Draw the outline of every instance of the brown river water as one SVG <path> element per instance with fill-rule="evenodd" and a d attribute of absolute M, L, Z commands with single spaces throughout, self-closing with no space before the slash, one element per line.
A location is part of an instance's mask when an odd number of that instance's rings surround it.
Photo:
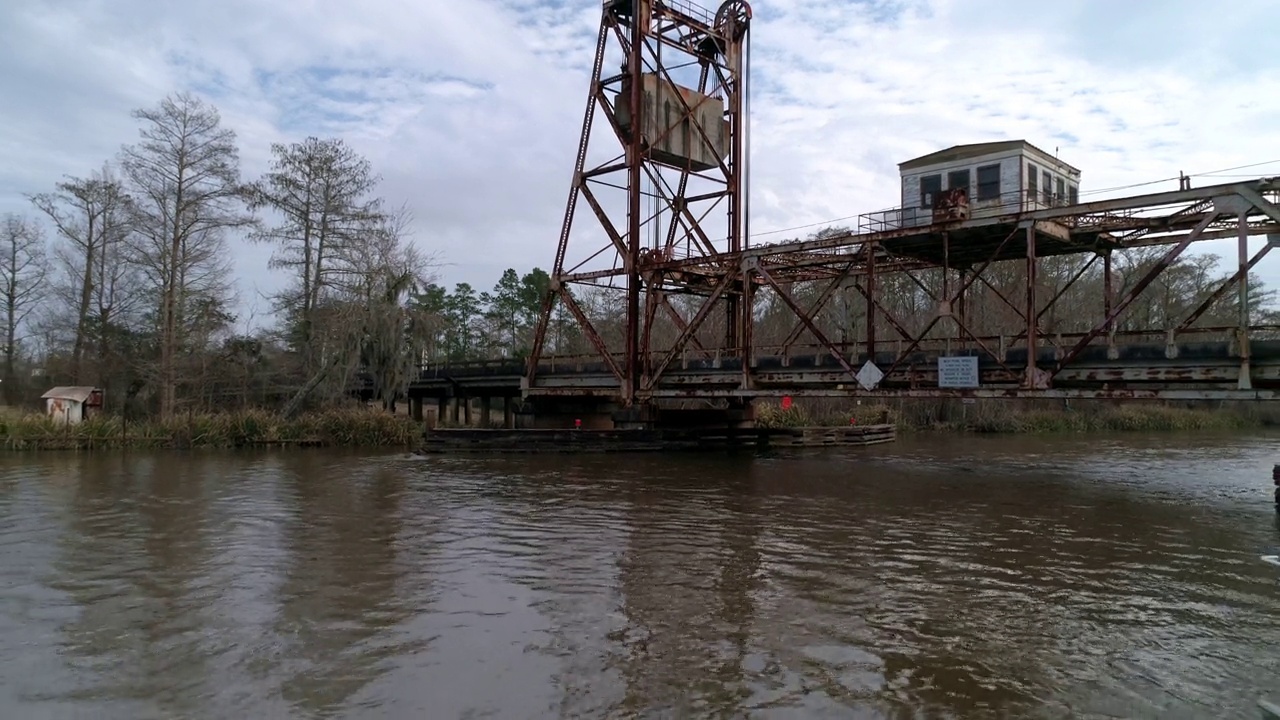
<path fill-rule="evenodd" d="M 1280 698 L 1280 570 L 1259 560 L 1280 546 L 1270 475 L 1280 456 L 1280 434 L 1035 438 L 925 437 L 876 448 L 775 454 L 447 457 L 315 452 L 0 455 L 0 718 L 98 718 L 991 717 L 1255 717 L 1258 697 Z"/>

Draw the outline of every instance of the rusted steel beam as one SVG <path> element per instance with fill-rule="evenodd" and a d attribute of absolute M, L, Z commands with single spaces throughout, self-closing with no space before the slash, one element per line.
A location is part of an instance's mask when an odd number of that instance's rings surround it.
<path fill-rule="evenodd" d="M 1238 283 L 1242 277 L 1247 277 L 1247 273 L 1262 259 L 1269 253 L 1273 246 L 1266 244 L 1248 260 L 1243 269 L 1239 269 L 1193 310 L 1177 328 L 1175 332 L 1182 332 L 1187 330 L 1230 289 Z"/>
<path fill-rule="evenodd" d="M 866 298 L 866 325 L 865 334 L 868 359 L 873 361 L 876 353 L 876 304 L 875 300 L 876 286 L 876 243 L 866 243 L 865 248 L 865 261 L 867 288 L 863 293 Z"/>
<path fill-rule="evenodd" d="M 1108 318 L 1103 327 L 1103 331 L 1109 334 L 1113 332 L 1112 308 L 1113 296 L 1113 284 L 1112 251 L 1108 249 L 1103 253 L 1104 263 L 1104 292 L 1103 299 L 1104 317 Z"/>
<path fill-rule="evenodd" d="M 1037 320 L 1043 317 L 1056 303 L 1088 270 L 1092 268 L 1099 256 L 1095 254 L 1090 260 L 1083 265 L 1072 276 L 1054 295 L 1036 315 Z"/>
<path fill-rule="evenodd" d="M 566 209 L 562 224 L 553 272 L 563 272 L 565 255 L 575 212 L 579 186 L 585 163 L 597 100 L 593 91 L 589 95 L 584 113 L 583 128 L 575 160 L 570 192 L 566 204 Z M 598 35 L 593 67 L 592 82 L 593 88 L 597 87 L 599 74 L 602 68 L 610 28 L 608 22 L 603 22 Z"/>
<path fill-rule="evenodd" d="M 660 380 L 666 369 L 674 359 L 683 349 L 692 334 L 696 332 L 706 319 L 715 303 L 733 281 L 735 274 L 726 274 L 720 280 L 711 294 L 706 300 L 656 368 L 645 384 L 645 389 L 650 389 Z"/>
<path fill-rule="evenodd" d="M 970 279 L 963 285 L 963 289 L 967 290 L 970 285 L 974 282 L 976 277 L 982 274 L 989 266 L 993 264 L 1000 255 L 1005 247 L 1019 232 L 1019 228 L 1015 228 L 1004 240 L 999 243 L 988 259 L 972 271 Z M 1028 225 L 1026 230 L 1034 236 L 1034 225 Z"/>
<path fill-rule="evenodd" d="M 1208 386 L 1234 387 L 1242 373 L 1237 359 L 1224 356 L 1220 358 L 1151 365 L 1127 364 L 1123 361 L 1095 362 L 1069 367 L 1060 375 L 1058 387 L 1085 387 L 1095 389 L 1151 389 L 1159 387 L 1174 389 L 1204 389 Z M 800 389 L 850 385 L 849 373 L 841 368 L 816 367 L 812 369 L 763 369 L 754 374 L 757 388 L 764 389 Z M 472 393 L 514 391 L 519 390 L 521 375 L 518 367 L 504 374 L 423 378 L 412 384 L 415 390 L 460 388 Z M 739 386 L 740 380 L 736 370 L 704 368 L 666 372 L 658 388 L 687 387 L 703 388 Z M 569 388 L 616 387 L 616 378 L 608 371 L 548 373 L 542 386 L 550 388 Z M 1018 387 L 1022 376 L 1021 371 L 999 367 L 989 356 L 980 356 L 980 372 L 984 387 Z M 938 382 L 936 369 L 926 360 L 927 368 L 912 370 L 902 369 L 885 377 L 880 387 L 900 387 L 914 379 L 929 384 Z M 1264 358 L 1253 369 L 1254 377 L 1272 389 L 1280 388 L 1280 365 L 1275 358 Z"/>
<path fill-rule="evenodd" d="M 806 326 L 805 318 L 811 321 L 830 299 L 834 292 L 847 278 L 855 264 L 849 263 L 842 272 L 838 275 L 828 284 L 814 301 L 806 315 L 798 319 L 782 344 L 784 354 L 789 347 L 798 339 Z"/>
<path fill-rule="evenodd" d="M 1036 364 L 1038 349 L 1037 304 L 1038 264 L 1036 254 L 1036 238 L 1034 225 L 1028 225 L 1026 231 L 1026 307 L 1024 315 L 1026 321 L 1025 330 L 1027 342 L 1027 363 L 1024 387 L 1030 389 L 1043 387 Z"/>
<path fill-rule="evenodd" d="M 794 300 L 789 292 L 780 284 L 762 267 L 757 267 L 757 271 L 766 282 L 770 285 L 783 301 L 801 320 L 820 343 L 827 348 L 845 370 L 852 376 L 856 375 L 856 371 L 850 365 L 842 353 L 813 322 L 804 312 Z"/>
<path fill-rule="evenodd" d="M 928 389 L 888 388 L 869 391 L 859 388 L 805 389 L 753 389 L 749 391 L 728 388 L 698 389 L 658 389 L 649 394 L 655 398 L 753 398 L 782 396 L 875 399 L 944 399 L 948 398 L 1003 399 L 1093 399 L 1169 401 L 1217 400 L 1251 402 L 1256 401 L 1274 401 L 1280 399 L 1280 390 L 1198 389 L 1108 389 L 1062 388 L 1029 390 L 1018 388 L 994 388 L 964 389 L 932 388 Z M 551 394 L 544 389 L 536 394 Z"/>
<path fill-rule="evenodd" d="M 588 180 L 621 171 L 627 167 L 625 162 L 617 162 L 599 166 L 589 170 L 584 170 L 579 177 L 584 182 Z"/>
<path fill-rule="evenodd" d="M 921 291 L 925 293 L 926 297 L 935 304 L 939 303 L 939 298 L 926 286 L 908 270 L 904 270 L 896 274 L 904 275 L 914 283 Z M 945 264 L 943 267 L 945 270 Z"/>
<path fill-rule="evenodd" d="M 1008 298 L 1001 290 L 996 287 L 984 276 L 979 276 L 979 281 L 994 293 L 996 297 L 1015 313 L 1016 316 L 1025 322 L 1024 308 L 1020 307 Z M 1020 333 L 1018 337 L 1022 336 Z"/>
<path fill-rule="evenodd" d="M 614 360 L 607 346 L 585 314 L 570 293 L 565 292 L 560 295 L 562 301 L 578 322 L 588 340 L 597 350 L 600 356 L 618 380 L 624 381 L 624 373 Z"/>
<path fill-rule="evenodd" d="M 1247 390 L 1252 388 L 1251 374 L 1250 370 L 1251 358 L 1249 335 L 1250 318 L 1248 300 L 1249 281 L 1248 274 L 1248 243 L 1247 214 L 1243 210 L 1238 213 L 1237 219 L 1239 235 L 1238 240 L 1238 268 L 1237 273 L 1239 326 L 1237 330 L 1240 366 L 1238 389 Z M 1265 205 L 1266 201 L 1259 196 L 1254 202 L 1257 207 L 1259 202 Z"/>
<path fill-rule="evenodd" d="M 859 283 L 855 282 L 854 287 L 867 301 L 870 304 L 880 311 L 880 312 L 900 336 L 905 340 L 912 340 L 912 335 L 905 328 L 879 301 L 872 296 L 872 294 Z"/>
<path fill-rule="evenodd" d="M 1013 372 L 1011 368 L 1006 363 L 1003 357 L 993 351 L 984 343 L 982 339 L 972 332 L 964 323 L 963 318 L 953 315 L 952 318 L 961 332 L 971 338 L 979 347 L 984 352 L 989 356 L 1002 368 L 1009 372 Z"/>
<path fill-rule="evenodd" d="M 1141 295 L 1142 291 L 1178 258 L 1181 254 L 1212 221 L 1213 217 L 1206 217 L 1196 229 L 1182 241 L 1167 252 L 1135 285 L 1120 301 L 1104 320 L 1092 329 L 1069 350 L 1057 364 L 1051 376 L 1055 375 L 1078 356 L 1090 342 L 1107 328 Z"/>
<path fill-rule="evenodd" d="M 639 351 L 640 363 L 639 371 L 642 377 L 648 375 L 652 369 L 652 362 L 650 348 L 657 310 L 660 303 L 659 292 L 655 292 L 651 286 L 645 294 L 645 300 L 644 315 L 641 334 L 641 342 Z"/>
<path fill-rule="evenodd" d="M 564 284 L 587 284 L 592 281 L 607 278 L 620 277 L 626 274 L 626 270 L 622 268 L 617 267 L 606 270 L 602 270 L 586 272 L 575 272 L 563 274 L 560 279 Z"/>
<path fill-rule="evenodd" d="M 1038 210 L 1025 214 L 1029 218 L 1035 220 L 1047 220 L 1105 212 L 1151 208 L 1182 203 L 1193 204 L 1200 201 L 1225 195 L 1242 194 L 1251 190 L 1255 192 L 1273 190 L 1280 188 L 1280 182 L 1273 180 L 1257 180 L 1241 183 L 1230 183 L 1207 186 L 1185 190 L 1172 191 L 1097 201 L 1070 206 Z"/>
<path fill-rule="evenodd" d="M 925 335 L 938 323 L 942 316 L 934 313 L 933 318 L 917 336 L 910 340 L 908 347 L 902 352 L 898 356 L 890 366 L 888 370 L 884 371 L 884 375 L 888 376 L 902 364 L 904 360 L 912 354 L 922 341 Z"/>
<path fill-rule="evenodd" d="M 579 187 L 584 169 L 595 112 L 598 100 L 599 77 L 602 70 L 611 24 L 606 17 L 602 21 L 598 34 L 592 69 L 592 92 L 589 92 L 584 112 L 580 140 L 576 155 L 570 191 L 568 195 L 553 267 L 553 276 L 564 273 L 564 262 L 576 207 Z M 531 385 L 536 382 L 537 363 L 545 346 L 545 340 L 555 302 L 555 292 L 549 291 L 543 301 L 541 314 L 535 330 L 534 340 L 529 359 L 528 381 Z"/>
<path fill-rule="evenodd" d="M 614 226 L 612 221 L 597 200 L 585 182 L 579 189 L 582 196 L 587 202 L 624 262 L 624 268 L 630 268 L 630 252 L 627 244 Z"/>
<path fill-rule="evenodd" d="M 1238 189 L 1238 194 L 1253 205 L 1257 209 L 1269 218 L 1276 223 L 1280 223 L 1280 207 L 1278 207 L 1263 196 L 1260 187 L 1250 186 L 1245 186 Z M 1271 190 L 1280 189 L 1276 187 L 1270 187 Z"/>
<path fill-rule="evenodd" d="M 669 297 L 665 293 L 661 293 L 661 302 L 667 313 L 672 319 L 679 331 L 683 332 L 688 327 L 688 323 L 674 306 L 671 305 Z M 707 356 L 711 355 L 694 334 L 690 339 L 690 344 L 697 350 Z"/>
<path fill-rule="evenodd" d="M 691 170 L 684 167 L 681 171 L 676 193 L 677 203 L 675 207 L 682 208 L 694 200 L 685 197 Z M 684 225 L 679 222 L 680 211 L 678 208 L 671 216 L 665 247 L 668 254 L 673 250 L 676 240 L 676 230 L 678 225 Z M 699 76 L 698 91 L 705 94 L 707 89 L 708 73 L 708 66 L 704 63 L 701 68 Z M 688 237 L 688 228 L 684 227 L 686 237 Z"/>
<path fill-rule="evenodd" d="M 672 204 L 669 197 L 664 195 L 662 199 L 670 204 L 674 209 L 678 205 L 678 213 L 673 213 L 684 218 L 682 225 L 686 231 L 686 237 L 690 238 L 698 245 L 698 249 L 704 254 L 698 257 L 709 258 L 716 258 L 720 255 L 702 227 L 702 221 L 712 208 L 708 208 L 700 219 L 695 217 L 690 210 L 687 200 Z M 665 179 L 646 164 L 644 170 L 646 174 L 655 187 L 664 187 L 671 190 Z M 714 260 L 708 260 L 709 264 L 722 267 L 724 263 Z M 665 263 L 656 267 L 660 269 L 671 263 Z"/>
<path fill-rule="evenodd" d="M 1126 250 L 1147 247 L 1176 244 L 1186 237 L 1189 231 L 1168 234 L 1148 235 L 1134 242 L 1124 242 L 1116 245 L 1114 249 Z M 1228 229 L 1207 229 L 1197 237 L 1197 242 L 1218 239 L 1235 239 L 1238 234 L 1237 228 L 1233 227 Z M 1249 235 L 1254 236 L 1280 232 L 1280 223 L 1251 222 L 1249 226 Z"/>
<path fill-rule="evenodd" d="M 742 355 L 740 386 L 744 390 L 749 389 L 754 385 L 753 378 L 754 342 L 754 300 L 755 286 L 751 278 L 753 267 L 744 263 L 742 271 L 742 300 L 743 306 L 739 319 L 741 323 Z"/>
<path fill-rule="evenodd" d="M 1040 308 L 1036 315 L 1036 325 L 1038 334 L 1043 334 L 1043 330 L 1039 325 L 1039 321 L 1053 308 L 1056 303 L 1085 273 L 1092 266 L 1099 256 L 1095 255 L 1074 274 L 1070 280 L 1059 289 L 1051 299 Z M 1023 329 L 1009 340 L 1011 344 L 1025 338 L 1027 330 Z M 1015 307 L 1019 315 L 1022 316 L 1022 310 Z"/>
<path fill-rule="evenodd" d="M 624 88 L 628 92 L 631 117 L 631 131 L 621 138 L 625 152 L 628 180 L 628 224 L 626 244 L 621 253 L 627 270 L 626 303 L 626 325 L 624 331 L 625 355 L 622 380 L 622 401 L 626 406 L 635 403 L 641 371 L 640 348 L 641 323 L 640 310 L 640 296 L 643 290 L 639 269 L 639 261 L 642 248 L 641 197 L 641 181 L 646 148 L 643 134 L 644 66 L 645 24 L 638 12 L 630 24 L 630 45 L 627 49 Z M 602 223 L 608 229 L 613 224 L 602 217 Z"/>
<path fill-rule="evenodd" d="M 1276 189 L 1280 181 L 1255 181 L 1250 183 L 1236 183 L 1202 187 L 1191 190 L 1162 193 L 1107 200 L 1060 208 L 1050 208 L 1031 212 L 978 218 L 946 225 L 946 229 L 954 230 L 1001 225 L 1019 225 L 1029 222 L 1053 221 L 1103 212 L 1156 208 L 1181 202 L 1193 203 L 1218 196 L 1236 194 L 1252 189 L 1256 192 Z M 764 256 L 783 253 L 801 253 L 819 250 L 859 246 L 869 242 L 908 237 L 925 237 L 938 234 L 944 227 L 932 225 L 869 233 L 850 233 L 817 240 L 798 241 L 754 247 L 748 251 L 749 256 Z M 1141 226 L 1150 225 L 1150 218 L 1142 218 Z M 1081 252 L 1097 249 L 1090 246 L 1081 246 Z M 1101 230 L 1092 227 L 1088 232 L 1096 234 Z"/>

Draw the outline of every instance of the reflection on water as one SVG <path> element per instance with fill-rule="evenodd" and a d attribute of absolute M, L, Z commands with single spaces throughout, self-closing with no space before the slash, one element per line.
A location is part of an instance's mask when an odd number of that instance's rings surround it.
<path fill-rule="evenodd" d="M 1280 547 L 1268 483 L 1276 437 L 1193 436 L 1092 439 L 921 438 L 865 451 L 792 453 L 769 456 L 411 458 L 324 453 L 0 456 L 0 702 L 5 717 L 62 718 L 757 716 L 769 717 L 1248 716 L 1258 695 L 1280 693 L 1280 572 L 1258 559 Z"/>

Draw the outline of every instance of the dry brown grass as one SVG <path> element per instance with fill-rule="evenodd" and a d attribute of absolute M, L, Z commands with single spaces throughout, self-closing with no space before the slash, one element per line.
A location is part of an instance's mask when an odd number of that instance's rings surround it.
<path fill-rule="evenodd" d="M 98 417 L 74 426 L 60 425 L 43 415 L 0 416 L 0 445 L 7 449 L 23 450 L 38 449 L 183 448 L 203 447 L 222 448 L 278 445 L 389 447 L 410 447 L 421 435 L 421 427 L 405 415 L 394 415 L 375 409 L 353 408 L 321 411 L 286 420 L 273 413 L 257 410 L 227 413 L 179 415 L 169 419 L 127 423 L 118 417 Z"/>
<path fill-rule="evenodd" d="M 1151 432 L 1241 429 L 1280 425 L 1280 409 L 1254 403 L 1204 403 L 1193 405 L 1181 403 L 1089 401 L 979 400 L 966 404 L 958 400 L 907 400 L 858 405 L 836 400 L 798 400 L 788 411 L 782 411 L 776 402 L 761 403 L 757 408 L 758 423 L 766 427 L 825 426 L 846 425 L 852 417 L 860 424 L 891 422 L 901 431 L 914 432 L 1037 433 Z"/>

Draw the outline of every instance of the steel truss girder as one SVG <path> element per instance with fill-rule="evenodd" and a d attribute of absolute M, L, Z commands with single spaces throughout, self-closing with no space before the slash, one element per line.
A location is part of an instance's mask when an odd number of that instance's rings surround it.
<path fill-rule="evenodd" d="M 770 289 L 791 315 L 781 349 L 785 356 L 806 331 L 839 362 L 842 376 L 854 373 L 847 344 L 836 345 L 815 319 L 840 287 L 854 287 L 865 301 L 865 345 L 871 358 L 879 357 L 876 327 L 887 326 L 903 338 L 884 375 L 896 378 L 910 357 L 944 318 L 956 324 L 955 341 L 969 343 L 996 361 L 1004 377 L 1015 374 L 999 352 L 972 330 L 964 310 L 967 290 L 977 285 L 987 288 L 1026 324 L 1008 340 L 1028 347 L 1027 373 L 1020 391 L 1047 398 L 1059 390 L 1044 383 L 1070 378 L 1078 357 L 1101 336 L 1114 337 L 1117 322 L 1148 287 L 1195 242 L 1219 238 L 1240 238 L 1239 269 L 1170 331 L 1170 337 L 1188 330 L 1234 286 L 1246 297 L 1247 273 L 1269 252 L 1269 245 L 1247 258 L 1247 237 L 1280 231 L 1280 180 L 1269 179 L 1144 195 L 928 226 L 747 247 L 741 92 L 747 78 L 740 47 L 701 65 L 697 90 L 706 91 L 711 83 L 723 89 L 732 123 L 732 149 L 705 171 L 685 167 L 673 183 L 648 149 L 675 127 L 642 144 L 639 93 L 644 72 L 673 83 L 676 65 L 663 59 L 663 49 L 696 54 L 717 30 L 709 15 L 650 0 L 630 0 L 636 18 L 648 17 L 652 24 L 622 22 L 605 6 L 580 144 L 549 294 L 545 299 L 526 376 L 530 391 L 538 394 L 538 367 L 546 349 L 546 334 L 555 305 L 563 303 L 618 383 L 621 399 L 628 402 L 665 394 L 664 376 L 687 347 L 706 357 L 740 357 L 743 367 L 736 393 L 774 392 L 755 368 L 755 290 Z M 1042 337 L 1059 347 L 1063 339 L 1047 334 L 1041 320 L 1096 263 L 1102 256 L 1106 281 L 1102 317 L 1040 373 L 1035 366 Z M 571 292 L 572 286 L 609 287 L 626 278 L 626 349 L 611 348 Z M 921 332 L 913 332 L 880 301 L 888 278 L 903 274 L 938 306 Z M 1112 293 L 1112 252 L 1153 246 L 1169 247 L 1157 263 L 1119 297 Z M 574 213 L 580 195 L 598 220 L 599 248 L 573 267 L 566 266 Z M 1025 304 L 1011 300 L 985 273 L 993 264 L 1019 258 L 1015 237 L 1026 232 Z M 1038 294 L 1037 268 L 1045 255 L 1093 254 L 1046 300 Z M 586 165 L 595 113 L 603 113 L 620 154 L 593 168 Z M 957 257 L 946 238 L 976 232 L 1007 234 L 985 259 L 974 251 Z M 614 220 L 615 211 L 592 187 L 622 187 L 629 193 L 625 224 Z M 729 307 L 723 344 L 707 340 L 713 312 L 720 303 Z M 1240 371 L 1247 381 L 1249 320 L 1243 301 L 1236 334 L 1244 356 Z M 688 321 L 670 302 L 671 295 L 699 295 L 703 302 Z M 711 142 L 710 129 L 697 122 L 693 106 L 679 95 L 677 113 L 695 121 L 693 131 L 700 141 Z M 604 57 L 612 46 L 629 58 L 623 73 L 603 76 Z M 609 98 L 630 90 L 632 116 L 624 123 Z M 941 293 L 911 272 L 922 269 L 942 269 Z M 654 328 L 659 321 L 669 322 L 676 339 L 657 349 Z M 647 256 L 641 230 L 662 220 Z M 819 283 L 817 297 L 795 294 L 793 283 Z M 941 247 L 924 252 L 917 248 L 941 237 Z M 713 229 L 721 211 L 728 221 L 724 232 Z M 626 183 L 610 183 L 610 176 L 626 173 Z M 607 260 L 611 267 L 587 267 L 588 263 Z M 642 199 L 656 206 L 642 214 Z"/>

